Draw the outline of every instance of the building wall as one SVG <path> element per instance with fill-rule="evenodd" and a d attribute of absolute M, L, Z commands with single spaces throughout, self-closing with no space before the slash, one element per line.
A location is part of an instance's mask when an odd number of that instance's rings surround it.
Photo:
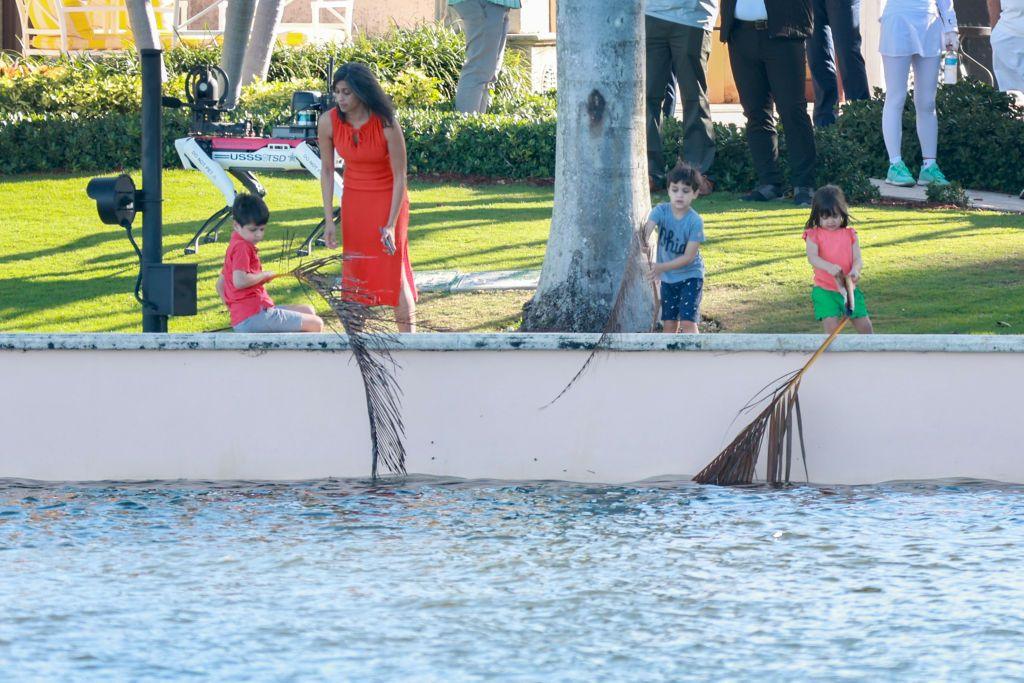
<path fill-rule="evenodd" d="M 442 0 L 356 0 L 354 8 L 354 23 L 357 30 L 371 35 L 385 32 L 393 25 L 409 27 L 426 22 L 432 22 L 444 17 L 446 3 Z"/>

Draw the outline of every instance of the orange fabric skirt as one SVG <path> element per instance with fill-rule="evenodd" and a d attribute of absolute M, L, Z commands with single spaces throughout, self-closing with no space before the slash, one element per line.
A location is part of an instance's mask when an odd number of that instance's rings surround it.
<path fill-rule="evenodd" d="M 380 228 L 388 223 L 392 198 L 392 190 L 376 191 L 352 189 L 346 186 L 343 191 L 341 210 L 342 237 L 344 254 L 343 283 L 346 298 L 369 305 L 397 306 L 404 278 L 415 301 L 418 297 L 408 252 L 408 234 L 409 206 L 408 197 L 404 200 L 397 220 L 395 233 L 396 251 L 392 256 L 387 254 L 381 240 Z"/>

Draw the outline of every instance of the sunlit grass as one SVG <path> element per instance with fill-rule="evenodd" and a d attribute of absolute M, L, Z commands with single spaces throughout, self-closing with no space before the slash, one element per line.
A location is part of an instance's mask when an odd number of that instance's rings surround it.
<path fill-rule="evenodd" d="M 863 286 L 878 331 L 925 333 L 1018 333 L 1024 330 L 1024 217 L 989 213 L 885 207 L 855 207 L 855 219 L 866 259 Z M 84 190 L 89 176 L 26 176 L 0 179 L 0 331 L 138 331 L 141 311 L 131 294 L 137 272 L 137 262 L 121 229 L 101 224 Z M 808 212 L 784 203 L 749 206 L 722 192 L 695 204 L 705 219 L 707 238 L 704 254 L 708 270 L 703 311 L 729 332 L 817 332 L 809 301 L 810 272 L 800 234 Z M 541 267 L 553 201 L 553 188 L 524 185 L 465 186 L 412 182 L 411 255 L 415 269 L 472 271 Z M 171 331 L 188 332 L 224 328 L 229 321 L 212 288 L 227 244 L 227 229 L 218 243 L 201 245 L 198 255 L 186 256 L 181 252 L 195 230 L 224 200 L 198 173 L 172 170 L 164 174 L 165 261 L 199 263 L 199 316 L 171 319 Z M 319 186 L 313 179 L 296 174 L 263 177 L 272 214 L 271 229 L 260 249 L 266 268 L 282 271 L 296 264 L 294 250 L 320 217 Z M 518 323 L 524 292 L 424 298 L 420 310 L 437 328 L 507 330 Z M 281 303 L 308 301 L 306 293 L 286 277 L 270 283 L 270 294 Z"/>

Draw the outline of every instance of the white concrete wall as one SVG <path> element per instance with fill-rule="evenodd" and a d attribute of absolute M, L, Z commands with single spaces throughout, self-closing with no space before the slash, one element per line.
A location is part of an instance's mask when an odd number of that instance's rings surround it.
<path fill-rule="evenodd" d="M 884 76 L 881 59 L 879 52 L 880 30 L 879 19 L 886 0 L 862 0 L 861 11 L 862 52 L 865 61 L 869 84 L 871 88 L 879 87 L 884 89 Z"/>
<path fill-rule="evenodd" d="M 369 442 L 362 385 L 343 338 L 326 335 L 262 337 L 230 335 L 122 335 L 113 337 L 0 335 L 0 434 L 0 476 L 50 480 L 145 479 L 294 479 L 368 476 Z M 657 335 L 628 335 L 616 342 L 618 350 L 603 353 L 570 393 L 552 407 L 541 409 L 583 364 L 594 335 L 417 335 L 403 342 L 413 347 L 397 350 L 411 473 L 478 478 L 628 482 L 661 475 L 692 475 L 715 456 L 750 417 L 734 418 L 738 409 L 764 384 L 802 365 L 821 336 L 705 335 L 698 339 Z M 971 477 L 1024 483 L 1024 458 L 1017 434 L 1020 386 L 1024 386 L 1024 339 L 999 337 L 880 337 L 843 337 L 810 371 L 801 391 L 811 480 L 822 483 L 862 483 L 901 479 Z"/>

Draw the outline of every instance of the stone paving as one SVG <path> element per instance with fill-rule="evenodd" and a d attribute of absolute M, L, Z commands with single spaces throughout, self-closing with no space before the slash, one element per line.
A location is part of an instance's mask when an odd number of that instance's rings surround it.
<path fill-rule="evenodd" d="M 1024 213 L 1024 200 L 1017 196 L 993 192 L 973 190 L 967 190 L 971 208 L 1017 213 Z M 922 203 L 926 202 L 926 188 L 922 186 L 906 187 L 900 187 L 888 185 L 881 179 L 872 179 L 871 181 L 880 191 L 883 197 L 893 199 Z"/>
<path fill-rule="evenodd" d="M 478 291 L 529 290 L 536 289 L 541 270 L 513 270 L 460 273 L 456 271 L 431 271 L 415 272 L 414 277 L 417 289 L 421 292 L 444 292 L 448 293 Z"/>

